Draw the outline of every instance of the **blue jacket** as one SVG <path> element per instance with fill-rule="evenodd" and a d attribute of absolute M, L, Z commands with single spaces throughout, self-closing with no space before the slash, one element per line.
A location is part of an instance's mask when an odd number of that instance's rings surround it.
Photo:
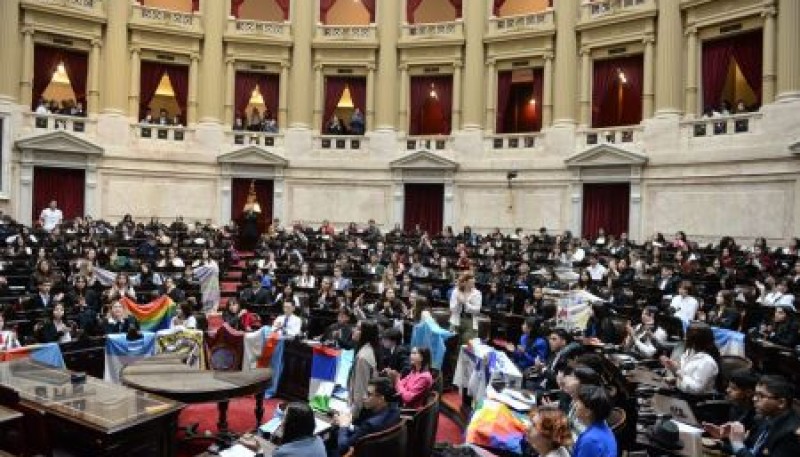
<path fill-rule="evenodd" d="M 293 457 L 297 456 L 310 457 L 327 457 L 324 444 L 320 437 L 316 436 L 312 436 L 288 443 L 284 444 L 277 448 L 271 457 Z"/>
<path fill-rule="evenodd" d="M 524 351 L 515 350 L 513 354 L 513 361 L 519 368 L 523 370 L 534 365 L 537 357 L 543 363 L 546 361 L 549 354 L 549 346 L 547 342 L 544 338 L 536 338 L 532 344 L 528 345 L 529 335 L 523 334 L 520 340 L 520 344 L 518 344 L 524 348 Z"/>
<path fill-rule="evenodd" d="M 360 438 L 367 435 L 385 430 L 397 424 L 400 420 L 400 411 L 396 404 L 390 404 L 385 410 L 379 413 L 371 415 L 366 418 L 355 421 L 352 427 L 345 427 L 339 428 L 338 445 L 339 454 L 344 455 L 355 443 Z"/>
<path fill-rule="evenodd" d="M 617 457 L 617 443 L 612 431 L 604 420 L 601 422 L 596 422 L 589 426 L 578 438 L 574 446 L 573 453 L 573 457 Z"/>

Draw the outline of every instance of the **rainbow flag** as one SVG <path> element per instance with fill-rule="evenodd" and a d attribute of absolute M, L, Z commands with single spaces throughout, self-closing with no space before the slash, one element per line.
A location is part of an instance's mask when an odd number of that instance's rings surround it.
<path fill-rule="evenodd" d="M 518 454 L 522 454 L 522 441 L 528 426 L 525 422 L 511 411 L 507 406 L 502 403 L 491 400 L 485 400 L 482 407 L 474 412 L 466 431 L 466 442 L 477 445 Z"/>
<path fill-rule="evenodd" d="M 58 368 L 62 369 L 66 368 L 62 353 L 58 343 L 44 343 L 42 344 L 37 344 L 1 351 L 0 352 L 0 362 L 10 361 L 20 359 L 28 359 Z"/>
<path fill-rule="evenodd" d="M 127 309 L 130 314 L 134 316 L 141 330 L 149 332 L 155 332 L 169 328 L 171 320 L 176 314 L 176 305 L 172 299 L 167 295 L 163 295 L 147 304 L 139 304 L 126 297 L 119 300 Z"/>

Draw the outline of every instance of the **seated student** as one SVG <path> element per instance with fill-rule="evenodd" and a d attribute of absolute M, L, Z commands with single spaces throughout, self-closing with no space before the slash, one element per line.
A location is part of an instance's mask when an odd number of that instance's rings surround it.
<path fill-rule="evenodd" d="M 670 307 L 674 312 L 674 316 L 679 318 L 684 322 L 684 327 L 688 326 L 690 321 L 694 320 L 699 306 L 697 299 L 689 294 L 691 286 L 690 281 L 682 281 L 678 288 L 678 294 L 671 299 Z"/>
<path fill-rule="evenodd" d="M 762 419 L 753 429 L 747 430 L 741 422 L 731 422 L 718 426 L 711 424 L 703 424 L 705 430 L 714 438 L 723 440 L 723 451 L 728 455 L 739 457 L 794 457 L 800 455 L 800 416 L 792 408 L 796 387 L 781 376 L 766 375 L 759 378 L 753 397 L 756 412 Z"/>
<path fill-rule="evenodd" d="M 197 328 L 197 322 L 191 307 L 188 303 L 181 303 L 178 308 L 178 313 L 170 320 L 170 329 L 178 328 L 195 329 Z"/>
<path fill-rule="evenodd" d="M 72 341 L 72 332 L 74 328 L 74 323 L 65 321 L 64 316 L 65 312 L 63 303 L 56 303 L 52 308 L 48 320 L 41 324 L 39 330 L 39 341 L 43 343 L 49 343 L 53 342 L 60 343 L 66 343 Z"/>
<path fill-rule="evenodd" d="M 773 315 L 772 322 L 764 328 L 763 336 L 770 342 L 785 347 L 794 348 L 800 340 L 800 333 L 798 333 L 798 323 L 795 315 L 793 306 L 785 305 L 777 305 L 774 310 Z"/>
<path fill-rule="evenodd" d="M 123 305 L 118 301 L 114 301 L 111 306 L 107 316 L 104 322 L 104 332 L 107 334 L 126 333 L 133 328 L 138 328 L 138 325 L 133 317 L 128 315 Z"/>
<path fill-rule="evenodd" d="M 617 445 L 615 436 L 606 421 L 612 409 L 612 403 L 605 389 L 595 385 L 580 386 L 575 400 L 576 406 L 576 417 L 587 427 L 576 440 L 573 450 L 573 457 L 617 457 Z"/>
<path fill-rule="evenodd" d="M 748 370 L 738 370 L 731 373 L 726 390 L 726 398 L 731 404 L 730 412 L 728 416 L 728 422 L 738 422 L 743 424 L 746 430 L 752 430 L 756 424 L 755 412 L 753 398 L 758 381 L 758 377 L 752 372 Z"/>
<path fill-rule="evenodd" d="M 347 307 L 343 306 L 339 310 L 337 314 L 337 321 L 329 326 L 322 337 L 323 341 L 333 341 L 338 348 L 345 349 L 352 349 L 355 347 L 355 343 L 352 338 L 353 330 L 353 318 L 352 314 Z"/>
<path fill-rule="evenodd" d="M 303 324 L 302 319 L 294 314 L 295 309 L 294 302 L 290 300 L 285 300 L 283 304 L 283 314 L 275 319 L 272 325 L 272 331 L 280 333 L 281 336 L 288 337 L 294 337 L 301 334 Z"/>
<path fill-rule="evenodd" d="M 314 432 L 316 423 L 314 413 L 310 406 L 304 402 L 292 402 L 287 405 L 282 423 L 281 445 L 272 453 L 272 457 L 292 457 L 296 456 L 311 457 L 326 457 L 326 452 L 324 444 L 320 437 L 315 436 Z"/>
<path fill-rule="evenodd" d="M 512 359 L 519 368 L 523 370 L 535 365 L 536 361 L 546 361 L 549 355 L 549 346 L 547 340 L 539 335 L 541 321 L 535 317 L 528 317 L 522 324 L 522 334 L 519 345 L 515 346 L 509 342 L 505 348 L 511 353 Z"/>
<path fill-rule="evenodd" d="M 253 331 L 257 324 L 257 317 L 252 313 L 241 307 L 239 302 L 235 297 L 231 297 L 228 302 L 226 308 L 222 314 L 223 321 L 229 325 L 232 329 L 248 332 Z"/>
<path fill-rule="evenodd" d="M 586 425 L 581 422 L 577 416 L 577 399 L 580 388 L 587 385 L 602 385 L 602 378 L 595 370 L 587 366 L 578 364 L 574 365 L 564 365 L 559 371 L 557 382 L 560 390 L 559 394 L 558 403 L 559 408 L 566 413 L 570 429 L 574 438 L 580 435 L 585 430 Z"/>
<path fill-rule="evenodd" d="M 0 351 L 3 351 L 20 347 L 21 346 L 16 333 L 14 330 L 5 329 L 5 310 L 0 311 Z"/>
<path fill-rule="evenodd" d="M 271 291 L 263 287 L 260 278 L 256 275 L 250 275 L 250 286 L 241 292 L 239 298 L 242 304 L 246 306 L 253 305 L 267 305 L 272 303 L 272 296 Z"/>
<path fill-rule="evenodd" d="M 562 328 L 557 328 L 550 331 L 548 339 L 550 353 L 548 359 L 543 363 L 534 364 L 534 368 L 540 367 L 542 380 L 540 386 L 543 390 L 548 390 L 555 387 L 556 383 L 556 376 L 560 368 L 567 363 L 568 355 L 573 351 L 576 346 L 572 341 L 570 334 Z"/>
<path fill-rule="evenodd" d="M 570 457 L 569 449 L 572 443 L 572 437 L 568 426 L 567 419 L 562 411 L 549 407 L 540 407 L 531 420 L 531 425 L 528 430 L 526 435 L 527 441 L 530 445 L 537 453 L 540 457 Z"/>
<path fill-rule="evenodd" d="M 713 326 L 731 330 L 738 330 L 741 319 L 741 313 L 735 304 L 734 295 L 731 290 L 720 290 L 716 296 L 716 302 L 714 306 L 708 313 L 706 317 L 706 322 Z"/>
<path fill-rule="evenodd" d="M 400 410 L 394 402 L 396 393 L 389 379 L 384 377 L 379 377 L 369 381 L 366 396 L 363 402 L 364 414 L 355 419 L 349 414 L 343 413 L 334 417 L 334 424 L 338 425 L 338 455 L 344 455 L 361 437 L 385 430 L 397 424 L 400 420 Z"/>
<path fill-rule="evenodd" d="M 411 367 L 409 373 L 402 377 L 398 371 L 391 369 L 386 369 L 385 373 L 393 383 L 402 403 L 403 407 L 414 408 L 419 408 L 424 406 L 427 397 L 433 385 L 433 377 L 431 371 L 431 352 L 429 348 L 425 347 L 415 347 L 411 349 L 410 357 Z"/>
<path fill-rule="evenodd" d="M 410 371 L 409 351 L 407 347 L 402 344 L 402 334 L 400 330 L 396 328 L 389 328 L 381 334 L 381 346 L 379 367 L 385 371 L 390 370 L 398 372 L 402 375 L 406 374 Z"/>
<path fill-rule="evenodd" d="M 655 316 L 658 309 L 654 306 L 647 306 L 642 310 L 641 317 L 641 322 L 636 327 L 632 327 L 628 322 L 627 329 L 627 335 L 622 345 L 627 349 L 642 357 L 647 358 L 653 357 L 657 352 L 661 344 L 666 343 L 668 335 L 665 330 L 655 324 Z"/>
<path fill-rule="evenodd" d="M 175 302 L 178 303 L 183 302 L 186 298 L 186 293 L 181 289 L 176 286 L 174 280 L 171 276 L 167 276 L 163 283 L 163 289 L 162 294 L 167 295 Z"/>
<path fill-rule="evenodd" d="M 719 371 L 718 361 L 721 356 L 715 344 L 713 332 L 707 324 L 695 320 L 689 326 L 686 333 L 685 352 L 681 355 L 679 363 L 662 355 L 660 359 L 663 366 L 674 374 L 677 388 L 683 392 L 690 394 L 707 394 L 713 392 Z"/>

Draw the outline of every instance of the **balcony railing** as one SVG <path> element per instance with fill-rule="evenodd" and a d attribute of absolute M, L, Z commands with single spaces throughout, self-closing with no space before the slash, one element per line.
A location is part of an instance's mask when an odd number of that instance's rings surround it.
<path fill-rule="evenodd" d="M 231 131 L 226 133 L 229 144 L 236 146 L 241 146 L 254 145 L 268 147 L 283 146 L 283 135 L 279 133 L 256 132 L 250 131 Z"/>
<path fill-rule="evenodd" d="M 314 143 L 315 149 L 322 150 L 358 151 L 359 150 L 367 150 L 367 137 L 363 136 L 347 135 L 319 135 L 314 138 Z"/>
<path fill-rule="evenodd" d="M 463 23 L 460 19 L 455 21 L 432 23 L 408 24 L 403 24 L 402 29 L 402 35 L 401 39 L 409 40 L 426 39 L 463 39 L 464 35 L 463 28 Z"/>
<path fill-rule="evenodd" d="M 639 125 L 634 125 L 630 126 L 613 127 L 601 128 L 597 128 L 582 130 L 578 132 L 583 141 L 579 141 L 584 147 L 589 147 L 601 144 L 608 144 L 633 145 L 641 143 L 641 136 L 643 131 L 643 127 Z"/>
<path fill-rule="evenodd" d="M 438 135 L 434 136 L 410 136 L 405 139 L 403 149 L 410 151 L 423 150 L 434 151 L 443 151 L 451 149 L 451 145 L 452 137 L 448 135 Z"/>
<path fill-rule="evenodd" d="M 377 30 L 374 24 L 363 26 L 337 25 L 331 25 L 317 24 L 317 38 L 321 40 L 330 41 L 377 41 Z"/>
<path fill-rule="evenodd" d="M 146 27 L 155 27 L 171 29 L 176 29 L 188 32 L 203 33 L 200 15 L 193 12 L 185 12 L 168 10 L 146 6 L 135 3 L 132 4 L 131 24 Z"/>
<path fill-rule="evenodd" d="M 626 11 L 633 11 L 643 9 L 656 8 L 655 0 L 593 0 L 582 3 L 581 20 L 586 21 L 597 18 L 611 15 Z"/>
<path fill-rule="evenodd" d="M 291 40 L 291 26 L 290 22 L 275 22 L 239 19 L 232 18 L 228 20 L 227 34 L 231 36 L 262 38 L 277 38 Z"/>
<path fill-rule="evenodd" d="M 25 124 L 28 129 L 35 132 L 50 131 L 61 130 L 79 134 L 92 134 L 96 133 L 96 120 L 78 116 L 73 116 L 48 114 L 25 113 Z"/>
<path fill-rule="evenodd" d="M 105 0 L 23 0 L 24 4 L 53 6 L 61 8 L 81 11 L 83 13 L 87 12 L 102 15 L 104 14 L 103 4 Z"/>
<path fill-rule="evenodd" d="M 489 34 L 499 34 L 523 31 L 537 30 L 554 26 L 554 10 L 550 8 L 537 13 L 500 17 L 493 17 L 489 19 Z"/>
<path fill-rule="evenodd" d="M 141 123 L 132 125 L 133 133 L 133 137 L 145 140 L 161 141 L 182 142 L 187 141 L 187 135 L 193 131 L 188 128 L 180 126 L 170 126 L 154 124 L 144 124 Z"/>
<path fill-rule="evenodd" d="M 535 132 L 528 133 L 504 134 L 488 135 L 484 137 L 484 150 L 504 150 L 531 149 L 536 148 L 540 139 L 540 134 Z"/>
<path fill-rule="evenodd" d="M 735 135 L 745 133 L 752 133 L 756 131 L 758 127 L 758 123 L 762 117 L 761 113 L 756 112 L 752 113 L 745 113 L 726 116 L 710 117 L 704 117 L 700 119 L 684 121 L 680 123 L 682 128 L 687 136 L 691 138 L 706 137 L 713 137 L 723 135 Z"/>

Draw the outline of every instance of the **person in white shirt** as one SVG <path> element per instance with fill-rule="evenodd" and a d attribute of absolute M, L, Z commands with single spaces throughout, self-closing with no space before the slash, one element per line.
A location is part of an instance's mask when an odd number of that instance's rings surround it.
<path fill-rule="evenodd" d="M 593 281 L 602 281 L 607 271 L 607 269 L 601 264 L 599 262 L 597 257 L 593 255 L 590 258 L 590 265 L 586 269 L 589 273 Z"/>
<path fill-rule="evenodd" d="M 770 293 L 765 293 L 766 286 L 759 281 L 755 283 L 761 294 L 761 295 L 758 301 L 763 305 L 773 307 L 784 306 L 794 309 L 794 295 L 789 292 L 789 285 L 788 280 L 785 279 L 778 282 Z"/>
<path fill-rule="evenodd" d="M 469 273 L 465 273 L 458 280 L 457 288 L 453 290 L 450 299 L 450 324 L 452 329 L 460 334 L 462 343 L 468 341 L 474 337 L 476 330 L 473 326 L 473 317 L 480 312 L 482 303 L 482 294 L 475 286 L 475 278 L 473 274 Z"/>
<path fill-rule="evenodd" d="M 197 329 L 197 322 L 195 317 L 193 314 L 191 305 L 187 303 L 182 303 L 179 308 L 179 313 L 173 317 L 170 323 L 170 329 Z"/>
<path fill-rule="evenodd" d="M 295 306 L 294 302 L 290 299 L 288 299 L 283 302 L 283 308 L 284 314 L 277 317 L 273 323 L 272 328 L 273 332 L 278 332 L 281 336 L 288 337 L 294 337 L 300 334 L 302 330 L 302 319 L 294 314 Z"/>
<path fill-rule="evenodd" d="M 694 320 L 699 306 L 699 304 L 696 298 L 689 295 L 689 290 L 692 284 L 686 280 L 680 283 L 678 290 L 678 295 L 672 298 L 670 306 L 674 311 L 674 316 L 679 318 L 684 322 L 684 327 L 688 326 L 690 321 Z"/>
<path fill-rule="evenodd" d="M 309 273 L 309 267 L 307 263 L 303 263 L 301 266 L 301 274 L 294 279 L 295 287 L 302 288 L 315 288 L 316 284 L 316 280 L 314 276 Z"/>
<path fill-rule="evenodd" d="M 662 365 L 675 375 L 675 381 L 677 388 L 683 392 L 691 394 L 706 394 L 714 392 L 719 368 L 718 362 L 720 355 L 715 343 L 713 332 L 710 326 L 702 322 L 696 321 L 690 324 L 686 333 L 686 350 L 681 356 L 679 361 L 672 360 L 663 355 L 660 359 Z"/>
<path fill-rule="evenodd" d="M 654 306 L 646 306 L 641 313 L 641 323 L 634 328 L 628 322 L 627 331 L 627 336 L 624 342 L 624 346 L 629 348 L 640 356 L 648 358 L 652 357 L 657 353 L 659 345 L 667 341 L 668 335 L 664 329 L 655 325 L 655 316 L 658 309 Z"/>
<path fill-rule="evenodd" d="M 57 204 L 56 200 L 52 200 L 49 204 L 49 207 L 42 210 L 41 214 L 39 219 L 42 226 L 48 232 L 52 231 L 55 227 L 61 223 L 63 219 L 63 215 L 62 211 L 57 208 Z"/>

